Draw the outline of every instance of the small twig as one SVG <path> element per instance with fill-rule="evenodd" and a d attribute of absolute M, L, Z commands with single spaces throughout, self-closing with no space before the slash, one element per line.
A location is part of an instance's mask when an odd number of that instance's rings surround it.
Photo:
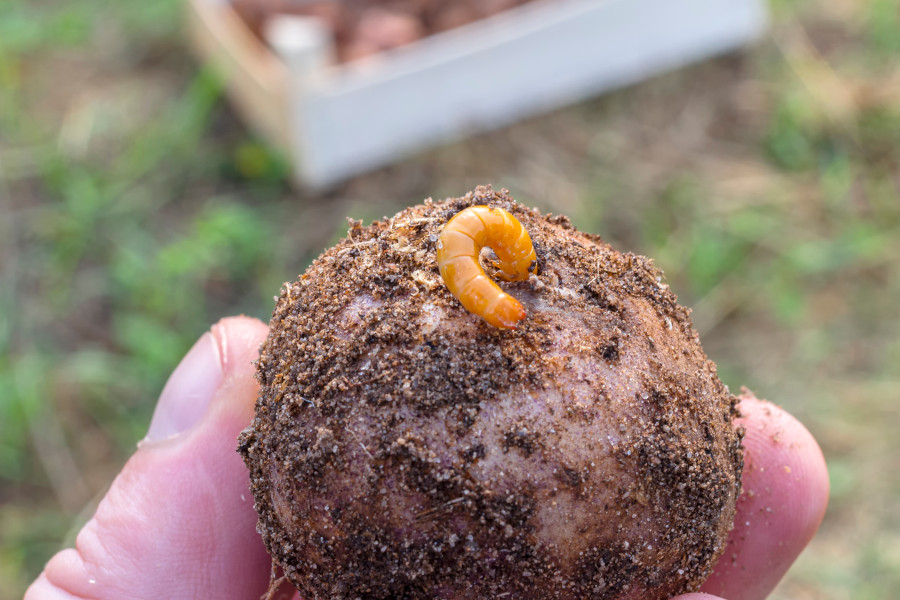
<path fill-rule="evenodd" d="M 349 431 L 368 457 L 373 460 L 375 459 L 372 454 L 368 451 L 366 447 L 359 439 L 355 431 L 351 427 L 347 426 L 347 430 Z"/>
<path fill-rule="evenodd" d="M 283 573 L 281 577 L 276 577 L 277 573 L 277 568 L 275 563 L 273 560 L 270 570 L 270 581 L 268 589 L 265 595 L 260 597 L 260 600 L 272 600 L 279 587 L 288 579 Z"/>
<path fill-rule="evenodd" d="M 362 386 L 368 385 L 377 382 L 382 379 L 386 376 L 386 374 L 382 374 L 362 382 L 352 383 L 347 386 L 348 389 L 353 389 Z"/>
<path fill-rule="evenodd" d="M 465 500 L 465 497 L 458 497 L 443 504 L 439 506 L 422 512 L 416 515 L 415 520 L 418 521 L 422 519 L 426 518 L 443 510 L 451 506 L 459 503 Z"/>
<path fill-rule="evenodd" d="M 417 218 L 409 219 L 400 223 L 395 223 L 392 217 L 390 224 L 390 229 L 399 228 L 407 228 L 409 225 L 414 224 L 426 222 L 432 222 L 436 220 L 435 218 L 431 217 L 421 217 Z"/>

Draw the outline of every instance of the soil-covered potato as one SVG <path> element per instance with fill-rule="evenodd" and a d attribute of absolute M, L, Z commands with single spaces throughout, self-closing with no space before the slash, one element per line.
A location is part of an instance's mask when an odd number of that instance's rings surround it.
<path fill-rule="evenodd" d="M 664 598 L 699 587 L 722 550 L 733 520 L 742 467 L 741 433 L 732 427 L 736 404 L 701 348 L 688 316 L 648 258 L 615 251 L 598 237 L 576 231 L 564 216 L 548 216 L 516 204 L 507 192 L 481 187 L 462 198 L 424 203 L 368 227 L 353 222 L 348 237 L 322 255 L 297 282 L 283 286 L 258 363 L 260 390 L 254 423 L 240 436 L 239 449 L 250 469 L 261 534 L 275 560 L 308 600 L 427 600 Z M 471 205 L 493 205 L 511 212 L 528 230 L 537 252 L 539 272 L 528 281 L 502 284 L 528 311 L 517 330 L 500 330 L 466 311 L 441 282 L 434 256 L 441 227 L 456 213 Z"/>

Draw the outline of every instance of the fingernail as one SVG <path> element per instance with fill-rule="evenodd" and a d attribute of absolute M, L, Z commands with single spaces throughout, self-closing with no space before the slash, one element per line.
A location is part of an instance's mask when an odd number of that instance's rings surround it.
<path fill-rule="evenodd" d="M 150 427 L 143 442 L 153 442 L 170 438 L 189 429 L 201 420 L 222 380 L 223 373 L 216 341 L 210 333 L 205 333 L 195 344 L 175 369 L 166 384 L 156 406 Z"/>

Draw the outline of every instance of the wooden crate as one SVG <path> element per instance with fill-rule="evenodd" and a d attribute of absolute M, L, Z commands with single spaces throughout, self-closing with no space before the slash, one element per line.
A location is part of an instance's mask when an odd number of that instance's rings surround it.
<path fill-rule="evenodd" d="M 189 33 L 198 55 L 221 71 L 234 104 L 252 128 L 291 157 L 297 182 L 313 188 L 327 187 L 353 175 L 388 164 L 415 151 L 476 132 L 500 127 L 522 118 L 566 105 L 743 45 L 762 35 L 767 22 L 764 0 L 540 0 L 460 28 L 441 33 L 371 58 L 335 65 L 330 34 L 313 19 L 285 16 L 272 21 L 267 31 L 268 46 L 256 39 L 225 0 L 189 0 Z"/>

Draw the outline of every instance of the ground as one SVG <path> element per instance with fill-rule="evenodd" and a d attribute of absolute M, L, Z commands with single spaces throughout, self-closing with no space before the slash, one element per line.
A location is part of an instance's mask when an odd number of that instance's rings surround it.
<path fill-rule="evenodd" d="M 692 315 L 705 348 L 733 390 L 743 385 L 784 406 L 807 424 L 826 452 L 833 496 L 822 529 L 773 598 L 891 598 L 900 587 L 900 480 L 894 464 L 898 451 L 896 399 L 900 397 L 900 166 L 900 2 L 896 0 L 776 0 L 773 29 L 755 47 L 496 132 L 413 157 L 399 165 L 354 180 L 325 195 L 303 194 L 287 186 L 285 161 L 251 136 L 230 109 L 215 78 L 191 60 L 180 30 L 181 6 L 176 0 L 111 4 L 97 0 L 7 0 L 0 5 L 0 392 L 0 582 L 0 600 L 18 598 L 49 556 L 74 534 L 147 427 L 156 395 L 176 362 L 210 323 L 227 314 L 245 313 L 267 320 L 281 282 L 294 278 L 320 251 L 346 233 L 346 216 L 370 221 L 430 196 L 460 195 L 481 182 L 507 187 L 523 203 L 570 215 L 580 229 L 599 234 L 619 248 L 652 256 Z"/>

